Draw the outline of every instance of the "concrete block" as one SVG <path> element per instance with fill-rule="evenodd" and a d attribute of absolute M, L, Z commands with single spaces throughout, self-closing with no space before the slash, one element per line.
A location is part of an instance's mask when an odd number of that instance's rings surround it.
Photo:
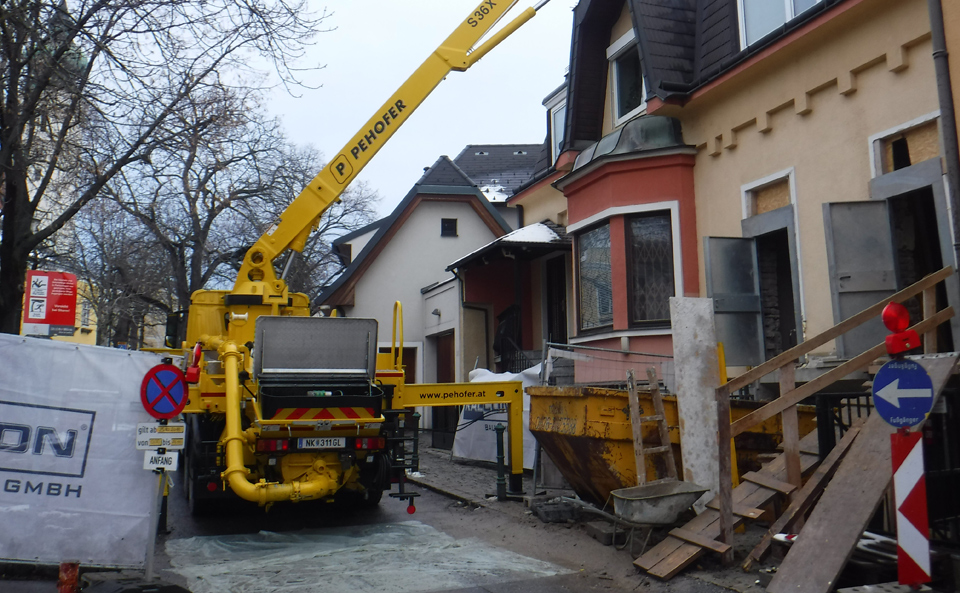
<path fill-rule="evenodd" d="M 622 528 L 618 529 L 614 532 L 614 526 L 608 522 L 602 521 L 593 521 L 585 524 L 586 533 L 602 544 L 608 546 L 614 543 L 618 545 L 623 545 L 626 540 L 627 534 Z"/>

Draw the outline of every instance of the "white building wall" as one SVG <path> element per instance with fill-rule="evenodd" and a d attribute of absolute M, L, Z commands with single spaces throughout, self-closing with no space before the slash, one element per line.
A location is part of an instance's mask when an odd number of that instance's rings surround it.
<path fill-rule="evenodd" d="M 359 255 L 376 233 L 380 230 L 378 226 L 370 231 L 359 236 L 347 242 L 345 242 L 351 246 L 351 261 Z"/>
<path fill-rule="evenodd" d="M 380 345 L 389 345 L 392 338 L 393 303 L 399 300 L 403 308 L 404 343 L 406 347 L 418 347 L 418 381 L 431 382 L 436 376 L 423 375 L 425 326 L 436 323 L 424 317 L 435 317 L 423 308 L 421 289 L 450 277 L 445 268 L 452 262 L 492 241 L 496 236 L 483 222 L 469 204 L 461 202 L 425 201 L 419 204 L 357 283 L 355 290 L 355 305 L 348 314 L 354 317 L 372 317 L 379 321 Z M 458 237 L 440 237 L 441 218 L 457 218 Z M 449 320 L 457 319 L 455 313 L 451 309 Z M 433 327 L 429 333 L 439 333 Z M 463 367 L 458 359 L 457 368 Z"/>

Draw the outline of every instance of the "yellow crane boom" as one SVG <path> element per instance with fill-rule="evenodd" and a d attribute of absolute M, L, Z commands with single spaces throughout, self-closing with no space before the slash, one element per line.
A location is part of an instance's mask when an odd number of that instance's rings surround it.
<path fill-rule="evenodd" d="M 317 225 L 321 215 L 341 194 L 379 150 L 450 72 L 467 70 L 503 40 L 532 18 L 550 0 L 543 0 L 535 6 L 527 8 L 480 45 L 476 45 L 514 5 L 517 1 L 484 0 L 447 38 L 393 94 L 283 212 L 280 218 L 246 253 L 233 290 L 234 294 L 263 296 L 263 304 L 269 304 L 272 292 L 275 298 L 283 296 L 273 268 L 273 261 L 287 249 L 301 252 L 309 235 Z"/>

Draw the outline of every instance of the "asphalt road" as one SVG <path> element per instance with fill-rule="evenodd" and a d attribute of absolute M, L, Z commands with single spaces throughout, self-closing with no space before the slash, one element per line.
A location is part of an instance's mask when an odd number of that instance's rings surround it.
<path fill-rule="evenodd" d="M 763 590 L 753 584 L 755 578 L 734 568 L 718 572 L 709 560 L 666 583 L 639 574 L 628 551 L 605 546 L 589 536 L 583 523 L 544 524 L 520 502 L 498 502 L 484 498 L 487 477 L 471 478 L 468 472 L 451 463 L 451 467 L 428 467 L 425 471 L 444 474 L 451 485 L 447 495 L 421 488 L 415 515 L 408 514 L 406 503 L 385 497 L 376 509 L 355 510 L 322 503 L 277 504 L 268 512 L 239 500 L 201 518 L 191 516 L 176 473 L 168 504 L 168 533 L 158 535 L 153 564 L 155 577 L 197 593 L 381 593 L 458 592 L 462 593 L 631 592 L 673 591 L 680 593 L 709 593 L 733 590 L 750 593 Z M 0 593 L 39 593 L 56 590 L 55 571 L 52 575 L 0 581 Z M 454 484 L 478 493 L 468 499 L 451 491 Z"/>
<path fill-rule="evenodd" d="M 385 497 L 378 508 L 365 510 L 346 509 L 325 503 L 277 504 L 268 512 L 241 501 L 217 510 L 215 514 L 201 518 L 191 517 L 178 483 L 173 488 L 168 506 L 170 533 L 159 536 L 155 556 L 156 576 L 199 593 L 219 591 L 288 593 L 376 592 L 407 593 L 438 591 L 471 593 L 625 591 L 670 591 L 703 593 L 729 590 L 697 578 L 682 577 L 665 584 L 638 575 L 628 551 L 602 545 L 587 534 L 581 524 L 543 524 L 519 502 L 485 504 L 480 507 L 421 489 L 415 515 L 408 514 L 406 503 Z"/>

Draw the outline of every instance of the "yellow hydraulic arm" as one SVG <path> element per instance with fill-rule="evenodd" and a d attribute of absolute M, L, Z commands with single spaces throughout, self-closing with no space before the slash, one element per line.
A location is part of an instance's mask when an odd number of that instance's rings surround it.
<path fill-rule="evenodd" d="M 271 304 L 281 298 L 285 301 L 285 283 L 277 281 L 272 262 L 286 250 L 302 251 L 310 232 L 317 226 L 321 214 L 336 201 L 347 186 L 413 112 L 451 71 L 465 71 L 537 13 L 549 0 L 540 0 L 536 6 L 528 8 L 479 46 L 475 47 L 488 31 L 516 4 L 516 0 L 484 0 L 422 64 L 383 105 L 366 124 L 285 210 L 279 219 L 247 252 L 232 292 L 237 295 L 260 295 L 264 304 Z"/>

